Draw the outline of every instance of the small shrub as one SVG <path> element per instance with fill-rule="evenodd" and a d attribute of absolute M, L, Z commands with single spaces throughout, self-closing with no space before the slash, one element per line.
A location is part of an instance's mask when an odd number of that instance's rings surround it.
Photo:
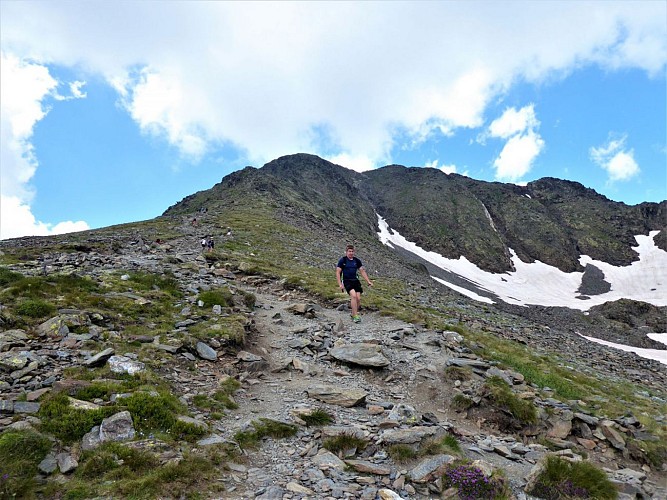
<path fill-rule="evenodd" d="M 37 466 L 50 450 L 52 445 L 47 437 L 32 431 L 17 431 L 9 430 L 0 435 L 0 498 L 21 498 L 32 497 L 31 493 L 36 485 L 34 479 L 37 473 Z"/>
<path fill-rule="evenodd" d="M 239 290 L 239 293 L 241 293 L 243 297 L 243 302 L 250 310 L 254 309 L 256 302 L 256 296 L 252 293 L 241 290 Z"/>
<path fill-rule="evenodd" d="M 444 371 L 444 379 L 452 382 L 457 380 L 462 381 L 466 381 L 472 379 L 473 373 L 471 369 L 462 367 L 454 366 L 448 366 Z"/>
<path fill-rule="evenodd" d="M 552 455 L 547 457 L 543 471 L 536 480 L 535 486 L 529 494 L 548 500 L 554 500 L 584 498 L 615 499 L 619 496 L 616 488 L 603 471 L 588 462 L 570 462 L 557 456 Z"/>
<path fill-rule="evenodd" d="M 413 459 L 418 456 L 417 452 L 411 447 L 407 445 L 401 444 L 395 444 L 389 446 L 386 450 L 389 457 L 391 457 L 394 462 L 399 463 L 403 463 Z"/>
<path fill-rule="evenodd" d="M 17 306 L 16 311 L 17 315 L 33 318 L 42 318 L 51 315 L 56 311 L 56 307 L 52 304 L 43 300 L 37 299 L 29 299 L 22 302 Z"/>
<path fill-rule="evenodd" d="M 471 465 L 458 462 L 449 465 L 446 470 L 443 476 L 443 487 L 448 488 L 453 487 L 457 489 L 460 500 L 486 499 L 498 499 L 507 498 L 508 493 L 508 489 L 503 478 L 499 477 L 487 477 L 481 469 Z"/>
<path fill-rule="evenodd" d="M 12 271 L 4 267 L 0 267 L 0 287 L 4 287 L 10 284 L 18 281 L 23 279 L 23 275 L 17 272 Z"/>
<path fill-rule="evenodd" d="M 317 426 L 328 425 L 334 421 L 334 417 L 323 409 L 317 409 L 309 414 L 304 414 L 299 416 L 306 424 L 306 426 Z"/>
<path fill-rule="evenodd" d="M 182 296 L 178 286 L 178 281 L 171 274 L 160 275 L 142 272 L 134 272 L 129 274 L 129 281 L 133 283 L 138 288 L 145 290 L 150 290 L 155 289 L 160 290 L 172 296 L 177 297 Z"/>
<path fill-rule="evenodd" d="M 366 441 L 351 434 L 343 434 L 326 439 L 323 443 L 322 446 L 333 453 L 337 453 L 342 451 L 354 449 L 364 449 L 368 444 Z"/>
<path fill-rule="evenodd" d="M 170 433 L 174 439 L 192 442 L 205 435 L 208 431 L 203 427 L 190 423 L 177 420 L 170 429 Z"/>
<path fill-rule="evenodd" d="M 292 436 L 296 433 L 298 429 L 295 425 L 279 422 L 261 417 L 258 421 L 250 422 L 255 430 L 240 431 L 235 434 L 235 439 L 241 448 L 250 448 L 255 447 L 265 437 L 280 438 L 284 438 Z"/>
<path fill-rule="evenodd" d="M 198 299 L 202 301 L 205 307 L 211 307 L 215 305 L 219 305 L 224 307 L 233 306 L 233 298 L 231 293 L 228 288 L 222 288 L 224 289 L 219 289 L 204 291 L 199 294 Z"/>
<path fill-rule="evenodd" d="M 104 418 L 110 416 L 119 410 L 114 406 L 102 407 L 96 410 L 88 410 L 76 409 L 70 406 L 67 395 L 63 393 L 59 393 L 52 396 L 44 401 L 40 407 L 38 414 L 41 420 L 41 429 L 46 432 L 50 433 L 67 443 L 70 443 L 80 439 L 95 426 L 100 424 Z"/>
<path fill-rule="evenodd" d="M 467 410 L 472 407 L 474 403 L 471 398 L 463 394 L 458 394 L 453 397 L 451 405 L 455 410 L 459 411 L 463 411 Z"/>
<path fill-rule="evenodd" d="M 178 400 L 172 395 L 164 395 L 160 394 L 156 395 L 144 392 L 136 392 L 127 398 L 123 399 L 122 403 L 127 409 L 131 413 L 136 430 L 147 434 L 156 431 L 169 431 L 176 422 L 175 415 L 179 413 L 182 406 Z"/>
<path fill-rule="evenodd" d="M 537 412 L 533 404 L 518 397 L 512 392 L 509 385 L 501 377 L 493 376 L 486 381 L 485 387 L 488 391 L 490 400 L 498 407 L 509 412 L 515 418 L 524 424 L 531 424 L 537 422 Z"/>
<path fill-rule="evenodd" d="M 447 452 L 460 453 L 461 449 L 459 443 L 453 435 L 449 434 L 437 439 L 428 439 L 420 449 L 420 455 L 435 455 L 445 453 Z"/>

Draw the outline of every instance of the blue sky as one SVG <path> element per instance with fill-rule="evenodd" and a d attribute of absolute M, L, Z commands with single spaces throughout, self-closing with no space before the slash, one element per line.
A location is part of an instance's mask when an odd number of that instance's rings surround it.
<path fill-rule="evenodd" d="M 612 199 L 630 204 L 667 199 L 667 120 L 666 115 L 667 3 L 662 1 L 602 2 L 183 2 L 0 1 L 1 99 L 0 238 L 53 234 L 153 218 L 189 194 L 212 186 L 228 173 L 248 165 L 259 166 L 282 155 L 306 151 L 359 171 L 394 163 L 459 173 L 479 180 L 521 183 L 548 176 L 578 181 Z"/>

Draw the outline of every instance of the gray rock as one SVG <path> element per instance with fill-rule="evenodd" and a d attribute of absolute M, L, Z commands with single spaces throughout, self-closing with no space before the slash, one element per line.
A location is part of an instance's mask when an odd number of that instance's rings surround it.
<path fill-rule="evenodd" d="M 600 430 L 601 430 L 604 436 L 611 444 L 615 448 L 621 450 L 625 449 L 625 441 L 621 434 L 611 426 L 613 425 L 608 421 L 604 421 L 600 426 Z"/>
<path fill-rule="evenodd" d="M 35 361 L 31 361 L 27 366 L 20 370 L 15 371 L 10 374 L 10 377 L 15 380 L 21 379 L 21 378 L 30 373 L 37 370 L 39 367 L 39 362 Z"/>
<path fill-rule="evenodd" d="M 591 426 L 597 426 L 599 421 L 600 420 L 596 417 L 582 413 L 578 412 L 575 412 L 573 417 L 582 421 Z"/>
<path fill-rule="evenodd" d="M 115 352 L 113 348 L 107 348 L 95 355 L 84 361 L 83 365 L 88 367 L 92 367 L 103 366 L 107 361 Z"/>
<path fill-rule="evenodd" d="M 91 430 L 83 436 L 81 446 L 82 450 L 86 451 L 95 449 L 101 444 L 99 431 L 101 426 L 94 426 Z"/>
<path fill-rule="evenodd" d="M 78 462 L 73 456 L 68 453 L 63 452 L 56 455 L 56 459 L 61 473 L 65 474 L 74 470 L 78 467 Z"/>
<path fill-rule="evenodd" d="M 117 373 L 127 373 L 131 375 L 143 371 L 145 367 L 144 363 L 137 361 L 133 360 L 127 356 L 113 355 L 108 359 L 108 363 L 110 368 L 112 372 Z"/>
<path fill-rule="evenodd" d="M 347 407 L 352 407 L 361 404 L 365 401 L 367 394 L 364 390 L 356 388 L 350 388 L 350 389 L 328 385 L 319 384 L 309 387 L 306 391 L 309 397 L 331 404 Z"/>
<path fill-rule="evenodd" d="M 358 343 L 333 348 L 328 352 L 332 357 L 338 360 L 363 366 L 378 367 L 384 367 L 389 365 L 390 361 L 382 354 L 380 346 L 376 344 Z"/>
<path fill-rule="evenodd" d="M 199 341 L 195 346 L 198 356 L 205 360 L 214 361 L 217 359 L 217 352 L 209 346 L 203 342 Z"/>
<path fill-rule="evenodd" d="M 53 473 L 58 467 L 58 463 L 56 457 L 53 453 L 49 453 L 40 463 L 37 468 L 43 473 L 49 475 Z"/>
<path fill-rule="evenodd" d="M 378 475 L 389 475 L 391 472 L 391 468 L 386 466 L 379 465 L 365 460 L 345 460 L 345 463 L 356 471 L 363 473 L 368 473 Z"/>
<path fill-rule="evenodd" d="M 434 475 L 441 475 L 443 466 L 448 464 L 455 460 L 455 459 L 452 455 L 442 454 L 427 458 L 411 469 L 408 474 L 413 482 L 421 483 L 432 479 Z"/>
<path fill-rule="evenodd" d="M 124 441 L 133 439 L 135 436 L 135 430 L 133 426 L 132 418 L 129 411 L 122 411 L 104 419 L 100 424 L 99 433 L 99 438 L 101 442 L 112 441 Z"/>
<path fill-rule="evenodd" d="M 329 451 L 323 448 L 312 458 L 311 462 L 321 468 L 333 469 L 341 471 L 345 470 L 346 466 L 345 462 L 340 459 L 335 455 Z"/>
<path fill-rule="evenodd" d="M 14 404 L 14 413 L 25 413 L 34 414 L 38 413 L 41 405 L 37 402 L 17 401 Z"/>
<path fill-rule="evenodd" d="M 444 429 L 434 426 L 425 427 L 423 426 L 416 426 L 411 428 L 401 429 L 392 429 L 384 430 L 380 435 L 382 442 L 389 444 L 420 444 L 425 438 L 433 437 L 444 434 Z"/>
<path fill-rule="evenodd" d="M 447 366 L 451 366 L 468 367 L 481 369 L 486 370 L 491 366 L 486 362 L 481 360 L 465 358 L 454 358 L 447 360 Z"/>
<path fill-rule="evenodd" d="M 11 353 L 4 353 L 0 355 L 0 369 L 7 372 L 11 372 L 23 369 L 27 365 L 29 360 L 27 355 L 23 352 L 19 353 L 9 352 Z"/>
<path fill-rule="evenodd" d="M 12 414 L 14 411 L 14 405 L 13 401 L 9 400 L 0 400 L 0 415 L 3 414 Z"/>

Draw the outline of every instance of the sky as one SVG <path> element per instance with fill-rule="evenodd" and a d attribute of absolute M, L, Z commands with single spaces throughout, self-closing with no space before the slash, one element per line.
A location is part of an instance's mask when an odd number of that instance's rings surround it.
<path fill-rule="evenodd" d="M 578 181 L 613 200 L 633 204 L 667 199 L 667 1 L 630 1 L 263 2 L 169 1 L 0 1 L 0 239 L 29 235 L 48 235 L 150 219 L 188 195 L 211 187 L 226 175 L 248 165 L 259 167 L 282 155 L 306 152 L 360 172 L 390 164 L 439 169 L 486 181 L 524 183 L 547 176 Z"/>

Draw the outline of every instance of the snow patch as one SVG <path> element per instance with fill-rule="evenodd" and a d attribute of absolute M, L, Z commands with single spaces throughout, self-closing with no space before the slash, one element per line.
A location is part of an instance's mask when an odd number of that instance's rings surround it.
<path fill-rule="evenodd" d="M 434 252 L 425 250 L 411 242 L 389 227 L 385 220 L 378 214 L 379 238 L 382 243 L 391 247 L 400 247 L 420 257 L 443 270 L 457 274 L 471 282 L 480 291 L 490 292 L 504 302 L 523 306 L 534 305 L 570 308 L 585 311 L 594 306 L 624 298 L 650 303 L 657 306 L 667 306 L 667 253 L 655 246 L 654 237 L 660 231 L 653 231 L 646 235 L 635 236 L 638 246 L 632 249 L 639 254 L 639 260 L 626 267 L 617 267 L 584 255 L 578 259 L 582 265 L 592 264 L 604 273 L 604 279 L 612 285 L 608 292 L 582 300 L 579 293 L 583 272 L 567 273 L 538 261 L 529 264 L 521 261 L 513 250 L 509 248 L 514 271 L 498 274 L 483 271 L 463 256 L 458 259 L 448 259 Z M 494 303 L 474 291 L 448 282 L 442 279 L 433 277 L 439 282 L 475 300 L 487 303 Z"/>
<path fill-rule="evenodd" d="M 654 360 L 667 365 L 667 350 L 663 350 L 642 348 L 620 344 L 602 340 L 600 339 L 579 334 L 582 337 L 590 341 L 627 352 L 633 352 L 642 358 Z M 657 334 L 649 334 L 649 338 L 652 335 L 659 335 Z"/>

